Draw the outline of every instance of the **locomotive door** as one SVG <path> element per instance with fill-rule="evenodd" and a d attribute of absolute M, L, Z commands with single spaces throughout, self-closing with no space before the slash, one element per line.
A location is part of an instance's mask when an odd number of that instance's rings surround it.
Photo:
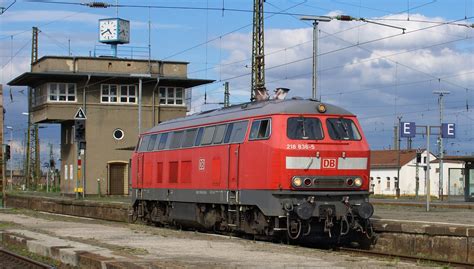
<path fill-rule="evenodd" d="M 136 153 L 138 154 L 137 159 L 137 166 L 136 170 L 137 174 L 136 173 L 137 181 L 137 187 L 138 189 L 142 189 L 143 187 L 143 172 L 144 166 L 143 168 L 144 158 L 144 154 L 142 153 Z"/>
<path fill-rule="evenodd" d="M 239 156 L 240 144 L 230 144 L 229 147 L 229 165 L 228 176 L 227 185 L 229 190 L 235 190 L 238 188 L 239 166 Z"/>

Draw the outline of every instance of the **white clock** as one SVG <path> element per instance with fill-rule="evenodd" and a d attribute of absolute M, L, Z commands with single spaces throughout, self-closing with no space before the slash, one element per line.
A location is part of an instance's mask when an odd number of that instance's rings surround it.
<path fill-rule="evenodd" d="M 130 25 L 129 21 L 118 18 L 111 18 L 107 19 L 103 19 L 99 20 L 99 41 L 103 43 L 120 44 L 129 43 Z"/>
<path fill-rule="evenodd" d="M 129 21 L 120 19 L 118 21 L 118 39 L 123 43 L 129 43 L 130 39 L 130 25 Z"/>

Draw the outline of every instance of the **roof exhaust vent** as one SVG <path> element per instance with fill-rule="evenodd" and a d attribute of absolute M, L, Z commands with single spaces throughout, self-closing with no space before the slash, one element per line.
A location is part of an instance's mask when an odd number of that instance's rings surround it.
<path fill-rule="evenodd" d="M 291 89 L 285 88 L 276 88 L 274 92 L 275 93 L 273 97 L 273 99 L 279 100 L 283 100 L 285 99 L 287 95 L 290 90 Z"/>

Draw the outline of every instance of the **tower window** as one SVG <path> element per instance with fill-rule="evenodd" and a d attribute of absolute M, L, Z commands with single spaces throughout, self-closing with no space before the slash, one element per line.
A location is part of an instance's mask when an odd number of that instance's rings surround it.
<path fill-rule="evenodd" d="M 101 103 L 125 103 L 134 104 L 137 102 L 136 89 L 136 85 L 125 85 L 105 84 L 101 84 Z"/>
<path fill-rule="evenodd" d="M 159 89 L 160 103 L 162 105 L 172 105 L 181 106 L 185 105 L 184 98 L 184 90 L 183 88 L 167 87 L 162 87 Z"/>
<path fill-rule="evenodd" d="M 49 83 L 48 86 L 48 101 L 53 102 L 76 102 L 76 84 L 74 83 Z"/>

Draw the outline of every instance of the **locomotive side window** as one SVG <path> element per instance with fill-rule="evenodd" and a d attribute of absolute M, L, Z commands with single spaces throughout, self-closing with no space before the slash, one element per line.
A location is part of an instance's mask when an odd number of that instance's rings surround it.
<path fill-rule="evenodd" d="M 170 146 L 169 148 L 172 149 L 180 148 L 181 146 L 182 140 L 184 133 L 184 131 L 176 131 L 172 133 L 171 141 Z"/>
<path fill-rule="evenodd" d="M 149 139 L 148 148 L 147 146 L 147 151 L 153 151 L 154 147 L 155 147 L 155 143 L 157 139 L 158 134 L 153 134 L 155 135 L 151 135 Z"/>
<path fill-rule="evenodd" d="M 204 128 L 199 128 L 196 138 L 195 144 L 194 144 L 195 146 L 199 146 L 201 142 L 203 134 Z"/>
<path fill-rule="evenodd" d="M 323 134 L 321 122 L 318 118 L 293 117 L 288 119 L 287 124 L 287 135 L 289 139 L 299 140 L 303 139 L 304 140 L 319 140 L 323 139 Z"/>
<path fill-rule="evenodd" d="M 327 124 L 328 132 L 330 136 L 333 140 L 361 140 L 361 136 L 355 124 L 351 119 L 341 118 L 328 118 L 326 124 Z"/>
<path fill-rule="evenodd" d="M 234 125 L 234 123 L 229 123 L 227 128 L 226 131 L 224 139 L 224 143 L 229 143 L 231 135 Z"/>
<path fill-rule="evenodd" d="M 215 133 L 216 126 L 209 126 L 204 128 L 204 133 L 202 138 L 201 145 L 207 145 L 211 144 L 214 136 L 214 131 Z"/>
<path fill-rule="evenodd" d="M 143 152 L 147 150 L 150 139 L 150 136 L 148 135 L 142 137 L 140 145 L 138 150 L 139 152 Z"/>
<path fill-rule="evenodd" d="M 184 148 L 192 147 L 194 144 L 197 132 L 197 129 L 190 129 L 185 131 L 184 140 L 182 146 Z"/>
<path fill-rule="evenodd" d="M 243 121 L 239 122 L 231 123 L 229 126 L 224 143 L 229 143 L 227 142 L 234 143 L 239 143 L 243 141 L 245 137 L 246 131 L 247 131 L 248 121 Z"/>
<path fill-rule="evenodd" d="M 226 124 L 222 124 L 224 125 L 220 125 L 216 126 L 216 128 L 214 136 L 212 143 L 215 144 L 221 144 L 223 140 L 226 128 Z"/>
<path fill-rule="evenodd" d="M 168 133 L 162 133 L 160 137 L 159 143 L 158 146 L 158 150 L 161 150 L 165 148 L 168 136 Z"/>
<path fill-rule="evenodd" d="M 158 150 L 159 144 L 161 137 L 162 134 L 156 134 L 156 140 L 154 144 L 154 148 L 151 150 L 155 151 Z"/>
<path fill-rule="evenodd" d="M 265 139 L 269 137 L 271 128 L 271 123 L 270 119 L 264 119 L 262 120 L 255 120 L 252 124 L 250 133 L 249 140 L 254 140 Z"/>

